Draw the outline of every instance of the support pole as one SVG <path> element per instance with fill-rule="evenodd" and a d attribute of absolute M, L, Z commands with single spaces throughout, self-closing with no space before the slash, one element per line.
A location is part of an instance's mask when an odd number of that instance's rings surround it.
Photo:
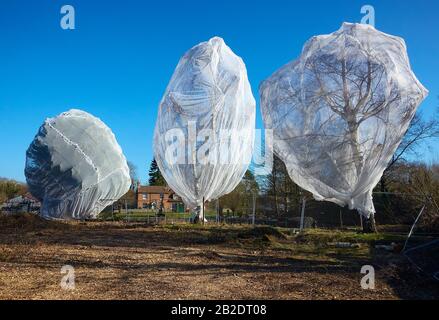
<path fill-rule="evenodd" d="M 220 221 L 218 220 L 220 220 L 219 215 L 219 199 L 217 199 L 216 202 L 216 219 L 217 225 Z"/>
<path fill-rule="evenodd" d="M 359 215 L 360 219 L 360 227 L 362 231 L 363 229 L 363 218 L 362 214 Z"/>
<path fill-rule="evenodd" d="M 300 222 L 300 231 L 301 233 L 304 229 L 304 220 L 305 214 L 306 200 L 305 196 L 303 196 L 302 201 L 301 217 Z"/>
<path fill-rule="evenodd" d="M 340 220 L 340 227 L 342 230 L 343 226 L 343 219 L 342 212 L 341 208 L 339 212 Z"/>
<path fill-rule="evenodd" d="M 205 223 L 205 209 L 204 205 L 205 199 L 203 196 L 202 201 L 201 212 L 202 222 L 203 226 Z"/>
<path fill-rule="evenodd" d="M 125 207 L 127 222 L 128 220 L 128 212 L 127 205 L 127 201 L 125 198 Z"/>
<path fill-rule="evenodd" d="M 256 195 L 257 194 L 253 193 L 253 201 L 252 205 L 253 203 L 252 214 L 252 225 L 255 226 L 255 218 L 256 202 Z"/>
<path fill-rule="evenodd" d="M 405 251 L 409 240 L 418 221 L 424 211 L 426 204 L 424 204 L 424 205 L 420 211 L 411 228 L 406 240 L 403 248 L 402 251 L 403 252 Z"/>

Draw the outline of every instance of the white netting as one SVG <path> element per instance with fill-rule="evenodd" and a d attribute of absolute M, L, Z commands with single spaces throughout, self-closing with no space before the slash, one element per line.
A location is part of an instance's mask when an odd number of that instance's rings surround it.
<path fill-rule="evenodd" d="M 368 25 L 344 23 L 340 30 L 331 34 L 313 37 L 305 45 L 299 59 L 284 66 L 261 84 L 261 106 L 266 129 L 273 129 L 274 139 L 274 150 L 285 163 L 291 177 L 298 185 L 312 193 L 317 200 L 327 200 L 356 209 L 367 217 L 375 212 L 372 200 L 372 190 L 377 183 L 405 133 L 418 106 L 427 95 L 427 91 L 416 78 L 411 69 L 403 39 L 380 32 Z"/>
<path fill-rule="evenodd" d="M 47 119 L 41 127 L 27 151 L 25 173 L 30 192 L 42 202 L 41 215 L 46 218 L 57 219 L 68 219 L 95 218 L 106 206 L 110 205 L 128 191 L 131 183 L 127 161 L 111 130 L 99 119 L 81 110 L 71 110 L 53 118 Z"/>
<path fill-rule="evenodd" d="M 250 163 L 253 149 L 255 118 L 255 101 L 252 95 L 245 66 L 241 58 L 235 55 L 221 38 L 215 37 L 207 42 L 203 42 L 189 50 L 181 59 L 174 72 L 160 105 L 154 136 L 154 154 L 161 172 L 169 185 L 183 199 L 187 206 L 191 208 L 201 205 L 203 197 L 207 200 L 217 198 L 232 191 L 240 181 Z"/>

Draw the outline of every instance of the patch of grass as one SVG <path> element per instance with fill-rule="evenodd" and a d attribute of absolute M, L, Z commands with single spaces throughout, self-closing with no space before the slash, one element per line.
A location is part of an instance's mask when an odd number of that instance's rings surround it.
<path fill-rule="evenodd" d="M 264 240 L 277 239 L 287 239 L 287 236 L 278 229 L 274 227 L 268 226 L 257 226 L 259 227 L 251 228 L 245 228 L 241 231 L 238 233 L 238 237 L 241 238 L 263 238 Z"/>
<path fill-rule="evenodd" d="M 183 225 L 175 225 L 161 226 L 164 228 L 185 233 L 193 231 L 200 231 L 204 238 L 201 243 L 223 243 L 229 246 L 234 245 L 241 248 L 261 250 L 265 251 L 270 250 L 282 252 L 294 259 L 310 261 L 316 260 L 336 264 L 346 264 L 346 259 L 356 265 L 355 260 L 371 259 L 371 247 L 375 242 L 382 241 L 400 241 L 405 239 L 401 236 L 383 233 L 379 234 L 365 234 L 342 230 L 332 230 L 314 229 L 298 234 L 292 229 L 267 226 L 258 226 L 254 228 L 250 226 L 242 225 L 193 225 L 185 224 Z M 348 242 L 361 244 L 356 248 L 337 248 L 331 244 L 335 242 Z"/>
<path fill-rule="evenodd" d="M 311 242 L 318 243 L 341 242 L 364 243 L 387 242 L 399 242 L 405 240 L 405 236 L 396 234 L 384 233 L 365 233 L 349 231 L 337 230 L 309 229 L 302 233 L 297 235 L 295 238 L 297 242 Z"/>
<path fill-rule="evenodd" d="M 189 235 L 196 244 L 226 244 L 229 246 L 234 246 L 252 249 L 259 249 L 268 247 L 279 240 L 287 240 L 289 236 L 284 233 L 278 228 L 267 226 L 258 226 L 254 228 L 247 225 L 241 225 L 193 224 L 163 224 L 156 227 L 170 232 L 185 240 Z"/>
<path fill-rule="evenodd" d="M 151 220 L 152 223 L 156 216 L 156 212 L 150 211 L 128 210 L 127 214 L 123 209 L 121 212 L 117 211 L 113 213 L 110 211 L 105 211 L 99 214 L 99 219 L 103 220 L 112 221 L 113 219 L 116 221 L 122 221 L 127 219 L 130 220 Z M 162 220 L 165 216 L 167 220 L 178 219 L 185 219 L 185 220 L 189 219 L 192 215 L 191 213 L 185 212 L 180 213 L 176 212 L 165 212 L 163 216 L 160 217 Z M 207 219 L 208 217 L 211 221 L 215 218 L 216 214 L 215 212 L 209 212 L 208 210 L 205 214 Z"/>

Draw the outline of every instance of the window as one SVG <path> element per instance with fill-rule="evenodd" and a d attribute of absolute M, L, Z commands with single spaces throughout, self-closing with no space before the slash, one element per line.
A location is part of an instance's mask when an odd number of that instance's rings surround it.
<path fill-rule="evenodd" d="M 142 200 L 147 200 L 147 196 L 148 194 L 147 193 L 143 193 L 142 196 Z"/>

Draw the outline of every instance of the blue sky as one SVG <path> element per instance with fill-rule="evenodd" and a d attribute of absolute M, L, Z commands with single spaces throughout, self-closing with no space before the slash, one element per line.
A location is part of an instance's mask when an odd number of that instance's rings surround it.
<path fill-rule="evenodd" d="M 426 117 L 430 117 L 439 102 L 439 33 L 439 2 L 435 0 L 401 1 L 357 1 L 353 0 L 323 1 L 280 1 L 196 0 L 168 1 L 28 0 L 1 0 L 0 5 L 0 127 L 2 131 L 0 166 L 0 176 L 24 180 L 25 151 L 45 118 L 54 116 L 71 108 L 80 108 L 102 119 L 113 131 L 127 158 L 137 166 L 142 182 L 146 181 L 149 164 L 152 157 L 152 136 L 159 102 L 180 56 L 191 47 L 214 36 L 222 36 L 233 51 L 244 59 L 255 98 L 259 105 L 258 84 L 279 67 L 298 56 L 305 41 L 314 35 L 330 33 L 338 29 L 343 21 L 360 22 L 362 15 L 359 11 L 364 4 L 374 5 L 376 13 L 376 27 L 381 31 L 403 37 L 406 41 L 412 66 L 420 81 L 431 91 L 421 108 Z M 63 30 L 60 26 L 60 8 L 66 4 L 74 5 L 76 13 L 76 30 Z M 438 142 L 434 142 L 423 152 L 426 160 L 438 158 Z M 257 128 L 263 127 L 258 105 Z"/>

